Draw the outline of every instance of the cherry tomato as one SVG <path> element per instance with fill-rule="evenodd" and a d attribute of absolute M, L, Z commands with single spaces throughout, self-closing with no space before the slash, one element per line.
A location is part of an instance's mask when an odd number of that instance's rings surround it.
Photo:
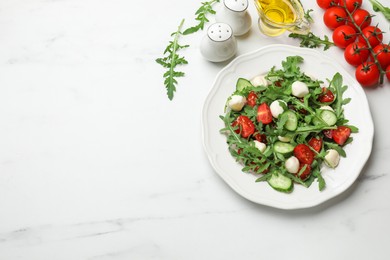
<path fill-rule="evenodd" d="M 386 76 L 389 81 L 390 81 L 390 64 L 386 69 Z"/>
<path fill-rule="evenodd" d="M 309 146 L 311 146 L 315 151 L 320 152 L 322 148 L 322 144 L 323 142 L 321 138 L 317 138 L 313 137 L 308 141 Z"/>
<path fill-rule="evenodd" d="M 323 18 L 325 24 L 329 29 L 333 30 L 338 27 L 345 24 L 347 15 L 346 10 L 345 12 L 344 8 L 337 6 L 329 8 L 325 12 Z"/>
<path fill-rule="evenodd" d="M 265 134 L 261 134 L 257 132 L 257 133 L 254 134 L 254 137 L 257 141 L 267 144 L 266 134 L 265 136 Z"/>
<path fill-rule="evenodd" d="M 314 153 L 307 145 L 303 144 L 298 144 L 294 149 L 294 151 L 293 152 L 295 157 L 302 163 L 311 165 L 314 159 Z"/>
<path fill-rule="evenodd" d="M 334 100 L 334 95 L 332 91 L 328 88 L 322 88 L 322 94 L 319 95 L 318 100 L 319 101 L 322 103 L 326 103 L 333 102 Z"/>
<path fill-rule="evenodd" d="M 336 28 L 333 33 L 333 42 L 336 43 L 334 44 L 340 48 L 345 48 L 350 44 L 356 41 L 356 32 L 354 28 L 348 25 L 343 25 Z"/>
<path fill-rule="evenodd" d="M 370 13 L 366 10 L 364 9 L 357 9 L 356 11 L 352 13 L 352 16 L 353 20 L 356 24 L 356 25 L 362 29 L 363 29 L 370 25 L 372 20 L 371 17 Z M 357 30 L 357 29 L 348 17 L 348 19 L 346 23 L 347 24 L 351 26 Z"/>
<path fill-rule="evenodd" d="M 368 26 L 362 30 L 362 34 L 367 38 L 369 42 L 371 47 L 373 48 L 382 42 L 383 38 L 383 34 L 381 30 L 377 27 L 372 26 Z M 365 39 L 364 39 L 362 35 L 359 35 L 358 40 L 360 42 L 364 44 L 367 44 Z"/>
<path fill-rule="evenodd" d="M 337 144 L 342 145 L 346 142 L 349 137 L 351 133 L 351 129 L 346 126 L 338 126 L 337 129 L 334 129 L 332 135 L 333 140 L 337 143 Z"/>
<path fill-rule="evenodd" d="M 317 2 L 318 6 L 322 8 L 323 9 L 327 9 L 333 6 L 337 6 L 339 2 L 339 0 L 317 0 Z"/>
<path fill-rule="evenodd" d="M 266 103 L 263 103 L 258 106 L 257 115 L 257 120 L 258 122 L 262 122 L 263 124 L 267 124 L 271 123 L 273 118 L 272 115 L 271 111 L 269 107 Z"/>
<path fill-rule="evenodd" d="M 340 5 L 345 6 L 349 12 L 352 12 L 357 9 L 362 5 L 362 0 L 341 0 L 341 1 Z"/>
<path fill-rule="evenodd" d="M 305 180 L 310 176 L 311 172 L 311 166 L 308 164 L 300 164 L 297 175 L 299 175 L 298 177 L 302 180 Z M 303 171 L 302 173 L 301 171 L 304 166 L 305 167 L 306 165 L 306 167 Z M 299 174 L 300 172 L 300 175 Z"/>
<path fill-rule="evenodd" d="M 254 107 L 256 104 L 258 96 L 254 93 L 256 92 L 251 91 L 248 95 L 247 98 L 247 104 L 252 107 Z"/>
<path fill-rule="evenodd" d="M 374 86 L 379 82 L 380 72 L 376 64 L 372 62 L 365 62 L 357 67 L 355 74 L 355 76 L 358 82 L 364 87 L 372 87 Z"/>
<path fill-rule="evenodd" d="M 386 44 L 379 44 L 381 45 L 377 45 L 373 50 L 377 57 L 378 61 L 383 69 L 385 69 L 389 64 L 390 66 L 390 46 Z M 372 56 L 371 58 L 372 62 L 374 60 Z"/>
<path fill-rule="evenodd" d="M 332 139 L 333 130 L 331 129 L 326 129 L 328 130 L 324 130 L 322 131 L 325 137 L 329 139 Z"/>
<path fill-rule="evenodd" d="M 236 133 L 241 135 L 244 138 L 246 138 L 253 134 L 255 130 L 255 127 L 253 123 L 247 116 L 241 115 L 237 117 L 237 118 L 232 124 L 233 127 L 238 126 L 238 129 L 234 131 L 236 132 Z"/>
<path fill-rule="evenodd" d="M 344 55 L 345 60 L 351 65 L 356 67 L 364 62 L 368 59 L 370 52 L 367 48 L 365 44 L 359 42 L 355 42 L 350 44 L 345 48 Z"/>

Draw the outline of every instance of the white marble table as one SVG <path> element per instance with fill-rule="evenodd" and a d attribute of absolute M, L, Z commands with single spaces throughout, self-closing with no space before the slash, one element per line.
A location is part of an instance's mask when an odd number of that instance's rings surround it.
<path fill-rule="evenodd" d="M 69 0 L 0 0 L 0 155 L 0 259 L 57 260 L 188 259 L 387 259 L 390 236 L 390 140 L 389 136 L 390 84 L 366 91 L 375 125 L 375 135 L 372 156 L 355 184 L 340 196 L 314 208 L 289 211 L 279 210 L 249 202 L 231 190 L 212 169 L 202 147 L 200 113 L 206 96 L 216 75 L 226 64 L 214 64 L 206 61 L 200 56 L 199 45 L 203 32 L 185 37 L 181 42 L 192 45 L 183 53 L 190 63 L 181 69 L 187 74 L 180 81 L 174 101 L 168 101 L 162 81 L 163 69 L 155 63 L 182 18 L 186 18 L 186 26 L 194 24 L 194 13 L 201 1 Z M 284 35 L 276 38 L 266 38 L 257 29 L 255 8 L 250 0 L 253 25 L 249 34 L 238 39 L 239 55 L 273 43 L 284 43 L 297 46 L 298 42 Z M 318 35 L 332 35 L 322 22 L 322 12 L 313 1 L 303 0 L 305 7 L 314 9 L 313 15 L 316 20 L 313 30 Z M 333 48 L 326 52 L 353 75 L 353 69 L 343 60 L 341 49 Z M 372 19 L 387 30 L 389 24 L 380 14 Z M 372 10 L 367 0 L 363 7 Z M 387 32 L 385 42 L 390 39 Z"/>

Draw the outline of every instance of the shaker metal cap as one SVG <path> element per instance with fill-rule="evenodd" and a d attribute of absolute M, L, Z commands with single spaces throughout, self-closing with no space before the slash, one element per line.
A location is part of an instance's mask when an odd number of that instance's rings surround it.
<path fill-rule="evenodd" d="M 233 11 L 237 12 L 241 12 L 245 11 L 248 7 L 248 0 L 224 0 L 224 3 L 227 8 Z"/>
<path fill-rule="evenodd" d="M 208 29 L 207 34 L 211 40 L 215 41 L 216 42 L 220 42 L 225 41 L 232 37 L 233 33 L 233 31 L 231 27 L 228 24 L 224 23 L 213 23 Z"/>

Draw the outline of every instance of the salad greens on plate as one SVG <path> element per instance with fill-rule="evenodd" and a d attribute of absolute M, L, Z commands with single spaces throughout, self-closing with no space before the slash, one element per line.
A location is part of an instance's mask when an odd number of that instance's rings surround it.
<path fill-rule="evenodd" d="M 224 128 L 220 130 L 227 138 L 228 149 L 233 157 L 243 166 L 242 171 L 258 176 L 257 182 L 265 181 L 274 189 L 283 192 L 292 192 L 295 184 L 300 184 L 308 188 L 314 181 L 318 182 L 319 191 L 327 186 L 321 174 L 322 166 L 336 168 L 341 157 L 347 157 L 344 147 L 353 141 L 351 134 L 358 132 L 358 128 L 348 124 L 348 119 L 344 115 L 343 107 L 352 100 L 342 96 L 348 87 L 343 85 L 343 80 L 341 74 L 337 73 L 325 83 L 301 71 L 300 65 L 304 59 L 299 56 L 289 56 L 282 63 L 282 68 L 272 67 L 266 74 L 257 76 L 251 79 L 238 78 L 234 93 L 226 101 L 225 114 L 220 116 L 224 123 Z"/>

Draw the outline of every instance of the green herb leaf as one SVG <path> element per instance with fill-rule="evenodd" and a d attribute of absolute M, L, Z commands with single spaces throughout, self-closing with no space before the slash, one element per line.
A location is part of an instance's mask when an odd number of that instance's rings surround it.
<path fill-rule="evenodd" d="M 202 4 L 200 8 L 195 12 L 195 15 L 197 15 L 195 19 L 199 23 L 196 25 L 188 28 L 182 33 L 185 35 L 191 34 L 204 29 L 204 25 L 209 21 L 207 17 L 208 14 L 216 14 L 215 10 L 213 10 L 212 5 L 215 3 L 221 1 L 219 0 L 212 0 L 208 2 L 204 2 L 200 3 Z"/>
<path fill-rule="evenodd" d="M 176 32 L 172 33 L 171 36 L 174 37 L 173 41 L 170 41 L 168 45 L 164 51 L 165 56 L 161 58 L 157 58 L 155 61 L 163 67 L 168 69 L 163 75 L 164 79 L 165 77 L 164 83 L 167 90 L 167 95 L 170 100 L 172 100 L 174 96 L 174 93 L 176 90 L 177 81 L 176 78 L 183 77 L 185 72 L 177 71 L 175 69 L 177 65 L 181 65 L 188 64 L 187 60 L 185 58 L 178 55 L 177 52 L 182 49 L 189 47 L 189 45 L 180 45 L 178 42 L 180 34 L 182 36 L 181 30 L 184 23 L 184 18 L 180 24 Z"/>
<path fill-rule="evenodd" d="M 378 12 L 382 12 L 382 13 L 387 20 L 390 21 L 390 8 L 388 7 L 383 6 L 379 1 L 375 0 L 369 0 L 371 3 L 373 7 L 374 11 Z"/>
<path fill-rule="evenodd" d="M 301 40 L 300 45 L 300 47 L 314 48 L 318 48 L 322 46 L 324 51 L 329 49 L 332 46 L 334 46 L 334 43 L 329 40 L 328 36 L 325 35 L 323 39 L 315 35 L 311 32 L 307 33 L 309 34 L 304 34 L 290 33 L 289 36 L 291 38 L 299 39 Z"/>

